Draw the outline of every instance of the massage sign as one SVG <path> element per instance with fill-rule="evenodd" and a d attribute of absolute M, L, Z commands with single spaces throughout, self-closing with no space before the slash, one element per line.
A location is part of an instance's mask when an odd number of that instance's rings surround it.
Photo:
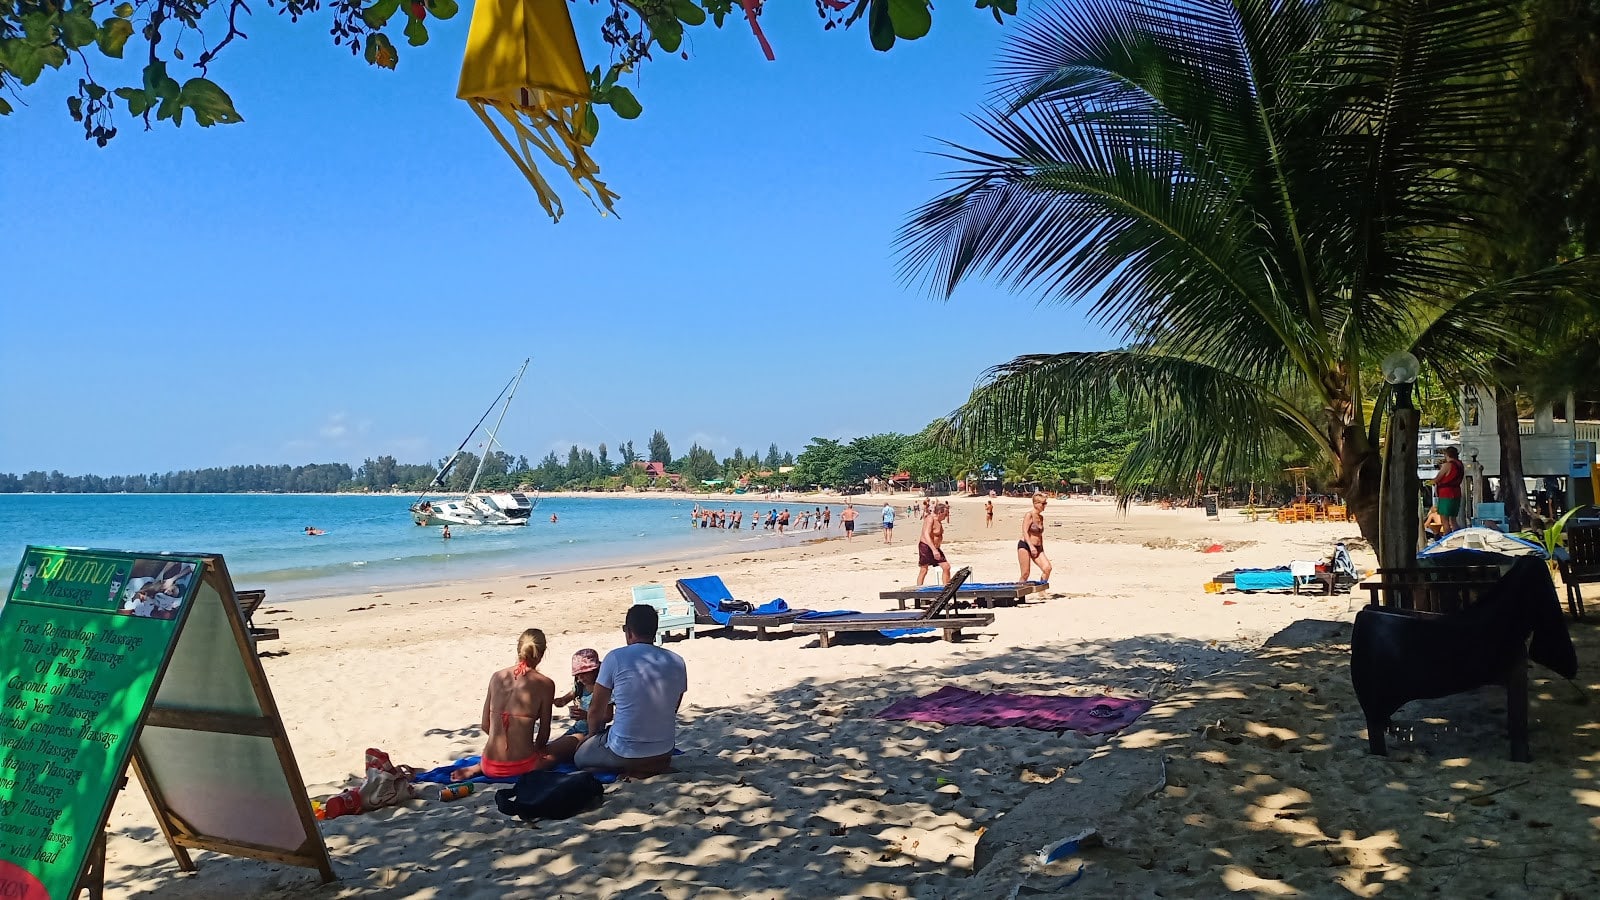
<path fill-rule="evenodd" d="M 165 770 L 167 758 L 194 771 L 190 754 L 218 753 L 205 729 L 250 735 L 267 743 L 260 820 L 277 831 L 228 837 L 223 850 L 328 869 L 320 835 L 295 823 L 313 822 L 259 663 L 245 638 L 232 586 L 220 557 L 27 547 L 8 592 L 0 595 L 0 900 L 67 900 L 85 886 L 95 893 L 103 876 L 101 832 L 132 760 L 181 868 L 193 869 L 186 847 L 211 847 L 219 841 L 206 805 L 184 799 L 217 789 L 203 776 Z"/>

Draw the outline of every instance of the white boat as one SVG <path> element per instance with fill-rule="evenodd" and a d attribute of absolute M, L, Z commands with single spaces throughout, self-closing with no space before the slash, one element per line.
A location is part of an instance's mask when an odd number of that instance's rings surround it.
<path fill-rule="evenodd" d="M 497 433 L 529 362 L 526 358 L 517 374 L 502 392 L 504 402 L 495 426 L 491 429 L 483 446 L 478 465 L 464 495 L 431 499 L 425 495 L 410 507 L 413 520 L 417 526 L 446 525 L 469 526 L 503 525 L 522 526 L 527 525 L 538 502 L 537 494 L 522 491 L 500 492 L 477 492 L 476 487 L 486 462 L 494 450 Z M 439 488 L 471 439 L 500 401 L 498 396 L 457 450 L 436 475 L 431 487 Z"/>

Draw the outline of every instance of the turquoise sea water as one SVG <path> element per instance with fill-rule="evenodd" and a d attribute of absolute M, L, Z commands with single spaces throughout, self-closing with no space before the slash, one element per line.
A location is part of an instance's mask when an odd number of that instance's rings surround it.
<path fill-rule="evenodd" d="M 747 522 L 740 532 L 688 527 L 694 500 L 560 497 L 542 499 L 527 527 L 454 527 L 451 541 L 442 540 L 439 529 L 415 527 L 409 516 L 410 495 L 204 495 L 168 494 L 34 495 L 0 495 L 0 572 L 12 572 L 26 544 L 148 551 L 194 551 L 222 554 L 237 586 L 267 588 L 275 600 L 511 575 L 535 575 L 627 562 L 647 563 L 800 543 L 824 535 L 824 531 L 783 535 L 749 528 L 749 519 L 776 504 L 745 501 L 706 503 L 710 508 L 745 509 Z M 862 525 L 879 520 L 875 506 L 859 506 Z M 834 505 L 831 536 L 840 536 L 839 505 Z M 327 531 L 322 537 L 303 534 L 307 524 Z M 802 503 L 777 504 L 797 517 Z"/>

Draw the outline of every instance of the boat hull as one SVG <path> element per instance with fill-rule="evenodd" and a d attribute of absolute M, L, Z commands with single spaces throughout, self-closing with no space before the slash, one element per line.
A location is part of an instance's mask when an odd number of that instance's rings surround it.
<path fill-rule="evenodd" d="M 538 497 L 520 491 L 512 492 L 477 493 L 460 496 L 420 502 L 410 507 L 413 520 L 417 526 L 524 526 L 528 524 L 533 508 L 537 505 Z"/>

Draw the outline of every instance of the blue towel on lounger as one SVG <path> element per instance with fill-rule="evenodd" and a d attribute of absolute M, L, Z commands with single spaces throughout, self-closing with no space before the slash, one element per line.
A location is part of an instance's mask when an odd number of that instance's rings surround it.
<path fill-rule="evenodd" d="M 781 598 L 777 598 L 746 612 L 723 611 L 719 607 L 720 601 L 727 599 L 733 599 L 731 593 L 718 575 L 687 579 L 680 579 L 679 584 L 689 589 L 699 598 L 706 614 L 719 625 L 727 626 L 737 618 L 743 616 L 775 615 L 791 611 L 786 602 Z"/>
<path fill-rule="evenodd" d="M 781 614 L 790 610 L 787 604 L 782 598 L 777 598 L 746 612 L 723 611 L 708 603 L 708 615 L 720 625 L 729 625 L 733 620 L 743 616 L 756 616 Z"/>
<path fill-rule="evenodd" d="M 855 616 L 862 616 L 861 612 L 849 610 L 831 610 L 827 611 L 813 611 L 802 614 L 797 621 L 813 621 L 831 618 Z M 881 634 L 889 638 L 896 638 L 932 632 L 937 629 L 925 627 L 912 627 L 912 628 L 878 629 Z"/>

